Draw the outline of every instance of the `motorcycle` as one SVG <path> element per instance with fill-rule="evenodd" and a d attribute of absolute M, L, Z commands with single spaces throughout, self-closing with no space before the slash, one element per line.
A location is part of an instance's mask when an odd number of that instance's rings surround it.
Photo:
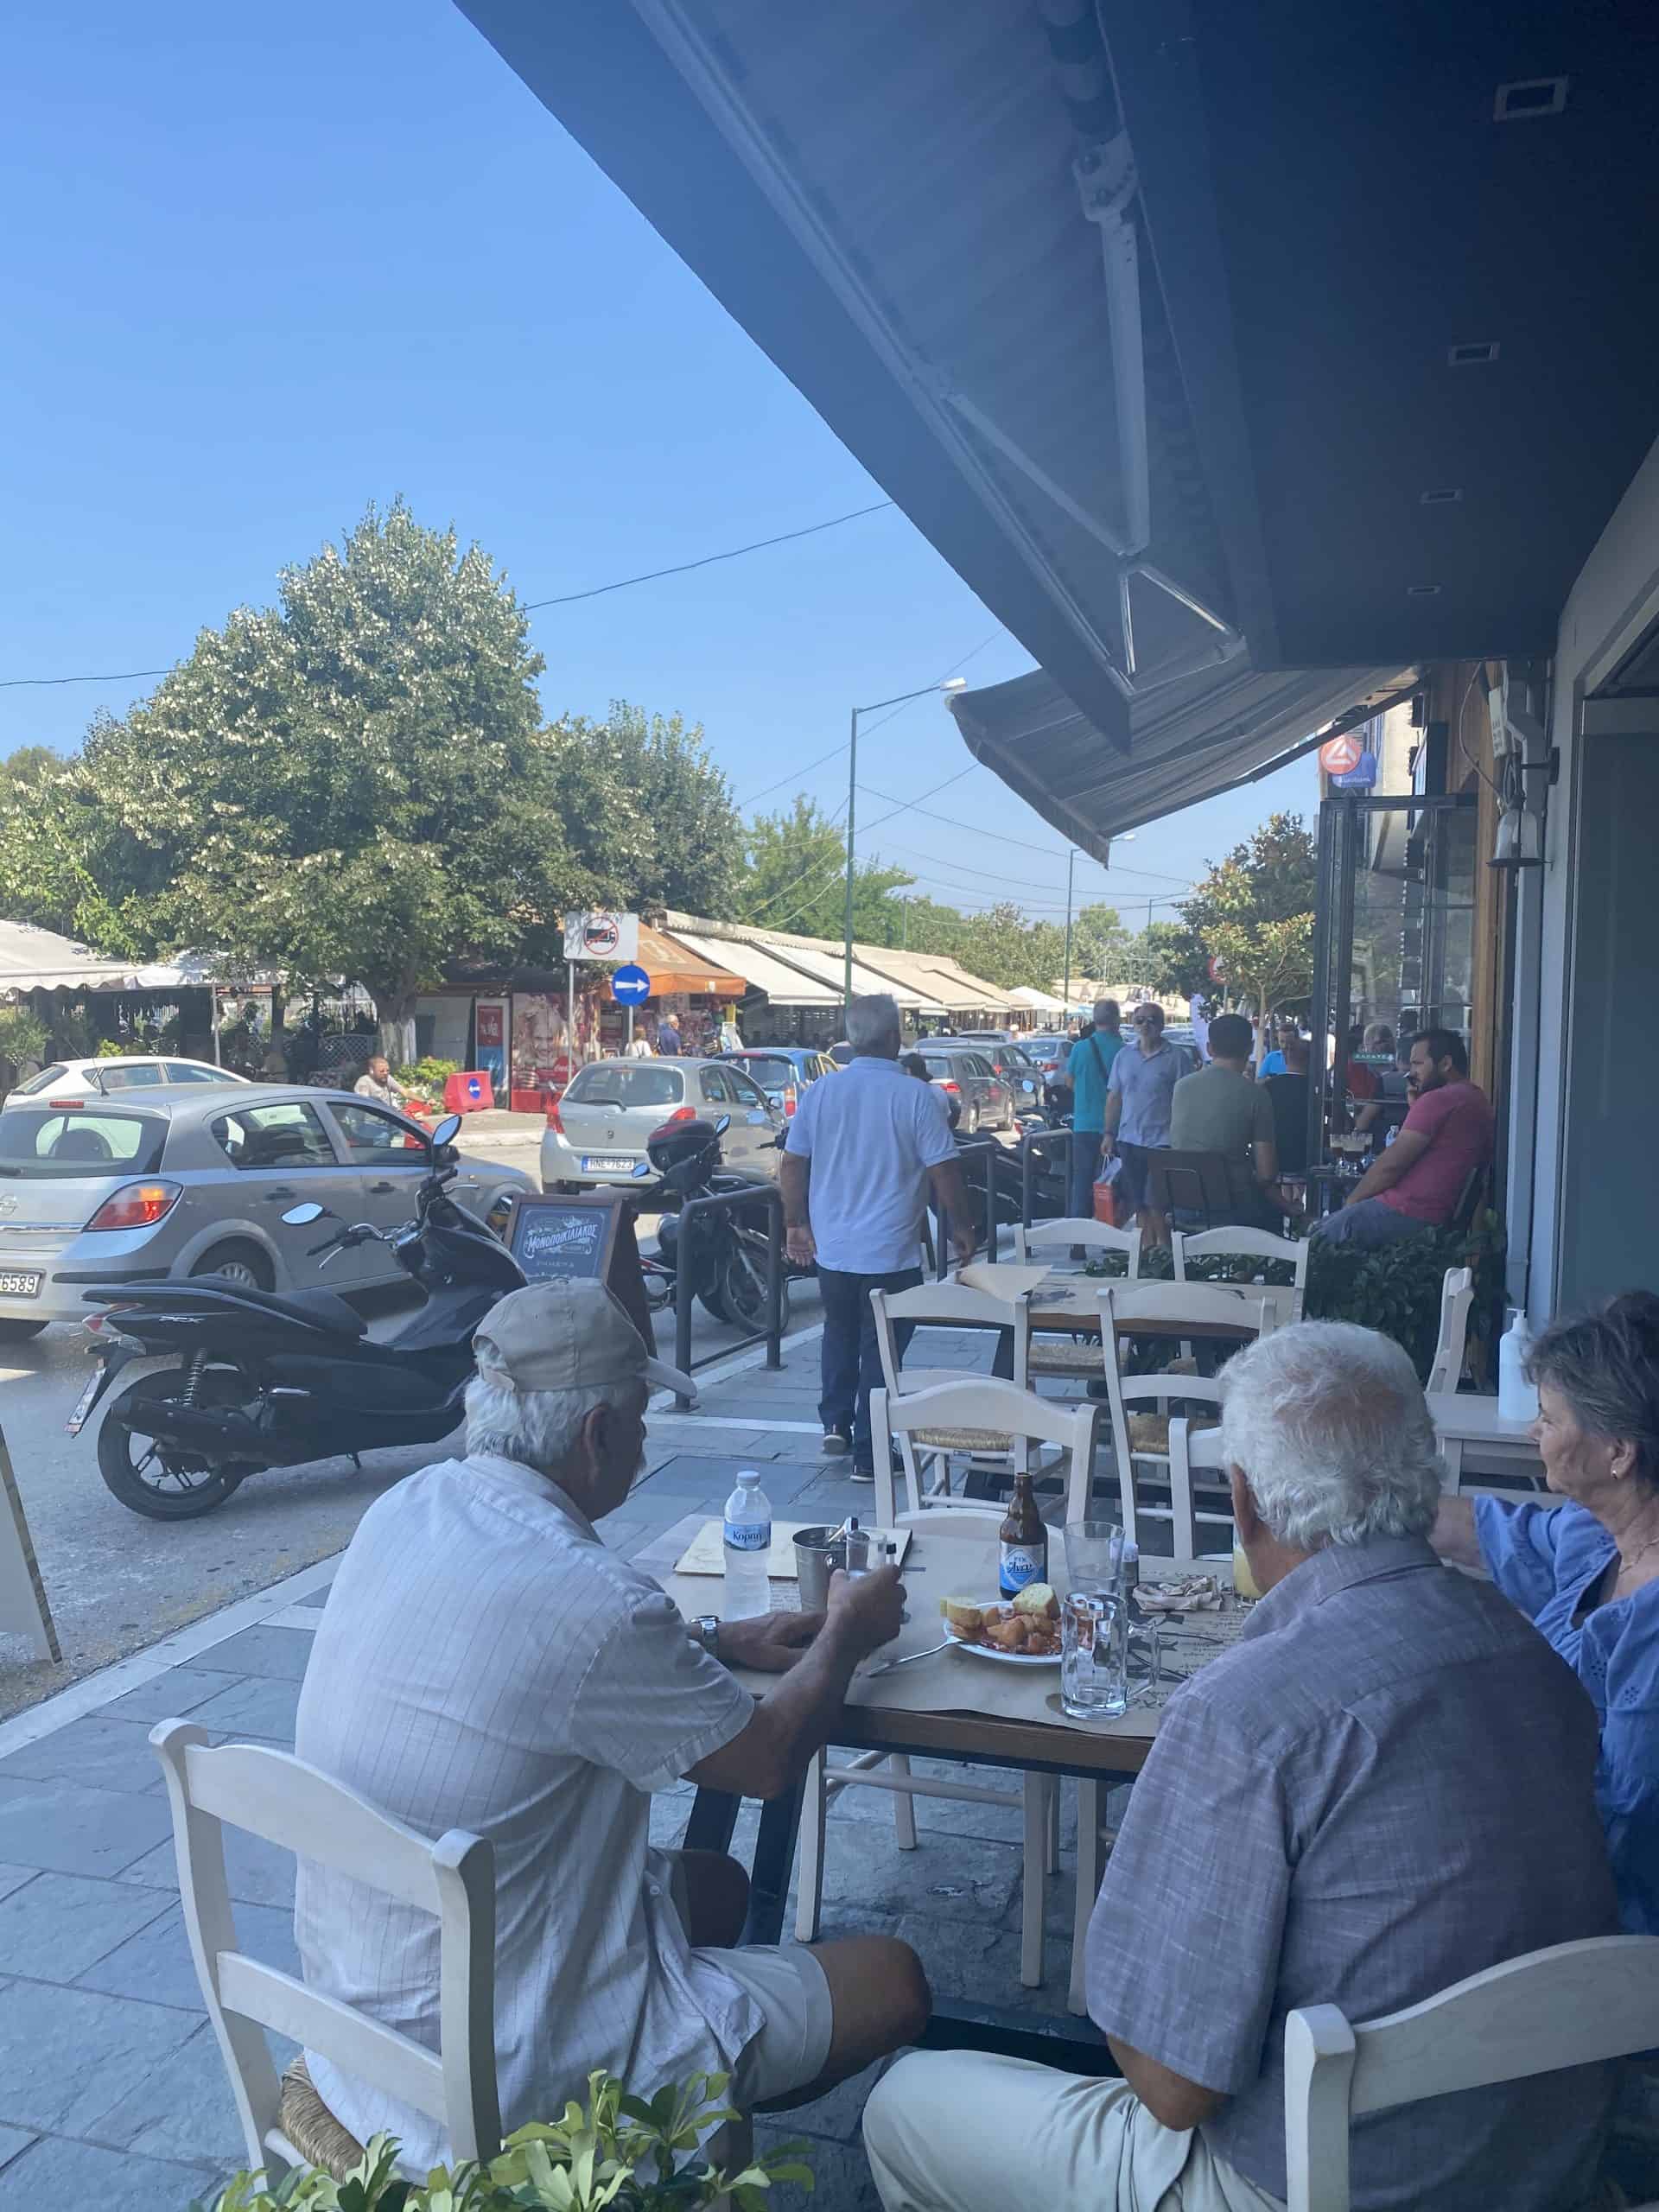
<path fill-rule="evenodd" d="M 729 1115 L 711 1122 L 698 1119 L 664 1126 L 648 1141 L 647 1157 L 660 1182 L 661 1218 L 658 1230 L 658 1256 L 645 1262 L 648 1301 L 658 1311 L 673 1302 L 677 1294 L 680 1255 L 680 1211 L 690 1200 L 716 1192 L 740 1192 L 760 1188 L 753 1178 L 733 1171 L 721 1172 L 720 1139 L 730 1124 Z M 769 1237 L 757 1207 L 747 1222 L 736 1208 L 703 1219 L 697 1226 L 692 1248 L 693 1291 L 713 1318 L 756 1334 L 766 1326 Z M 786 1326 L 789 1317 L 788 1274 L 804 1276 L 812 1270 L 787 1269 L 780 1287 L 781 1321 Z"/>
<path fill-rule="evenodd" d="M 527 1279 L 501 1241 L 446 1193 L 460 1164 L 452 1144 L 461 1117 L 450 1115 L 432 1129 L 414 1220 L 390 1231 L 366 1223 L 344 1224 L 307 1253 L 327 1267 L 340 1253 L 373 1240 L 388 1245 L 397 1263 L 426 1294 L 424 1304 L 385 1342 L 369 1342 L 363 1316 L 328 1287 L 269 1294 L 216 1276 L 90 1288 L 85 1298 L 107 1309 L 86 1323 L 101 1362 L 66 1426 L 78 1435 L 124 1370 L 133 1362 L 171 1354 L 175 1363 L 134 1380 L 110 1402 L 97 1438 L 98 1467 L 107 1487 L 129 1510 L 160 1521 L 193 1518 L 222 1505 L 250 1475 L 341 1453 L 429 1442 L 448 1436 L 462 1421 L 464 1392 L 474 1371 L 473 1332 L 499 1299 Z M 329 1210 L 308 1201 L 282 1214 L 289 1226 L 309 1227 Z"/>

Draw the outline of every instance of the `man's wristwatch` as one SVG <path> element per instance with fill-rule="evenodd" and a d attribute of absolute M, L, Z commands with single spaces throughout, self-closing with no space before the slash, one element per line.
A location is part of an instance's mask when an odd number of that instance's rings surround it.
<path fill-rule="evenodd" d="M 696 1617 L 693 1624 L 693 1636 L 711 1656 L 718 1657 L 718 1649 L 720 1623 L 719 1617 L 712 1613 Z"/>

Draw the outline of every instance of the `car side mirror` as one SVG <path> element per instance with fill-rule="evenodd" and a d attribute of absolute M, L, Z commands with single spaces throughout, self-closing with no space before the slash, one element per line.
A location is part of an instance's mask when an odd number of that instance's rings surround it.
<path fill-rule="evenodd" d="M 430 1142 L 434 1151 L 452 1145 L 460 1130 L 462 1116 L 453 1113 L 437 1123 L 431 1131 Z"/>
<path fill-rule="evenodd" d="M 325 1210 L 321 1205 L 314 1202 L 304 1202 L 288 1210 L 280 1217 L 283 1223 L 291 1225 L 309 1225 L 323 1217 Z"/>

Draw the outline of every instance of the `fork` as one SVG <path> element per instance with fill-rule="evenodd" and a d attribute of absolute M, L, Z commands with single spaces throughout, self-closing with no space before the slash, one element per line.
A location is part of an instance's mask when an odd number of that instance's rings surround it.
<path fill-rule="evenodd" d="M 953 1637 L 948 1637 L 936 1645 L 893 1659 L 870 1669 L 863 1679 L 869 1680 L 922 1659 L 927 1658 L 956 1643 L 959 1640 Z"/>

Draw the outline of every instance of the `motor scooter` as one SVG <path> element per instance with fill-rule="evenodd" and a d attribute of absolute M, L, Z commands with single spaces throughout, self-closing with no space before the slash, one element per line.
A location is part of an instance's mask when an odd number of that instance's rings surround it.
<path fill-rule="evenodd" d="M 339 1253 L 372 1240 L 388 1244 L 397 1264 L 426 1294 L 423 1304 L 385 1341 L 370 1340 L 363 1315 L 328 1287 L 269 1294 L 218 1276 L 92 1287 L 84 1296 L 105 1308 L 86 1324 L 100 1362 L 66 1426 L 78 1435 L 124 1370 L 136 1360 L 169 1357 L 173 1364 L 143 1374 L 110 1401 L 96 1440 L 99 1471 L 112 1495 L 135 1512 L 160 1521 L 194 1518 L 222 1505 L 251 1474 L 330 1456 L 439 1440 L 461 1425 L 466 1386 L 474 1374 L 474 1332 L 499 1300 L 527 1279 L 501 1241 L 446 1193 L 460 1164 L 453 1142 L 461 1117 L 450 1115 L 432 1129 L 414 1219 L 391 1231 L 366 1223 L 344 1224 L 308 1251 L 326 1267 Z M 324 1218 L 328 1210 L 308 1201 L 283 1213 L 283 1224 L 302 1230 Z"/>
<path fill-rule="evenodd" d="M 698 1119 L 662 1126 L 647 1142 L 647 1157 L 658 1177 L 662 1214 L 658 1230 L 658 1255 L 645 1262 L 648 1299 L 658 1310 L 674 1301 L 677 1294 L 682 1255 L 681 1211 L 690 1200 L 714 1193 L 740 1193 L 769 1187 L 752 1176 L 722 1168 L 720 1139 L 731 1122 L 729 1115 L 711 1122 Z M 759 1204 L 750 1208 L 735 1207 L 698 1222 L 691 1244 L 694 1293 L 714 1318 L 756 1334 L 766 1326 L 769 1238 L 765 1211 Z M 788 1277 L 810 1275 L 812 1269 L 787 1269 L 780 1287 L 781 1323 L 786 1326 L 789 1319 Z"/>

